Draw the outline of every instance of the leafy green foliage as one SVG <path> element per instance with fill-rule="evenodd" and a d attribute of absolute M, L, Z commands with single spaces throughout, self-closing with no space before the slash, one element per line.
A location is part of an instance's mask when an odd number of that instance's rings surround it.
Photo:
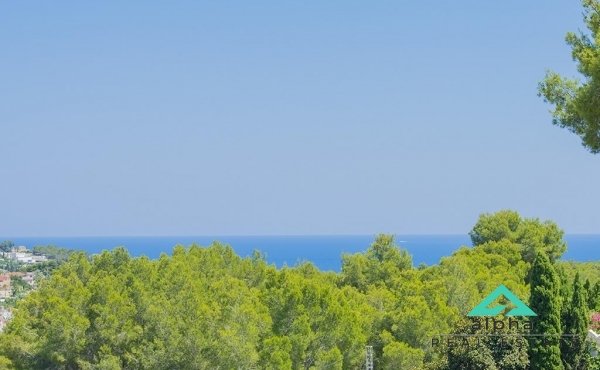
<path fill-rule="evenodd" d="M 596 0 L 581 0 L 584 8 L 584 21 L 591 34 L 567 32 L 566 41 L 571 48 L 573 60 L 577 62 L 578 71 L 582 74 L 584 81 L 565 78 L 554 72 L 548 70 L 544 79 L 538 86 L 538 95 L 544 97 L 544 101 L 554 105 L 554 110 L 552 111 L 553 123 L 572 132 L 581 137 L 583 146 L 587 148 L 590 152 L 595 154 L 600 153 L 600 97 L 598 93 L 600 89 L 600 37 L 600 3 Z"/>
<path fill-rule="evenodd" d="M 13 290 L 13 296 L 17 297 L 22 295 L 25 292 L 30 290 L 31 288 L 32 287 L 19 276 L 12 276 L 10 281 L 12 290 Z"/>
<path fill-rule="evenodd" d="M 582 369 L 589 370 L 600 370 L 600 356 L 597 354 L 600 353 L 600 349 L 597 345 L 593 343 L 588 341 L 587 343 L 586 341 L 587 349 L 584 353 L 583 363 L 585 367 Z M 596 356 L 593 355 L 595 352 Z"/>
<path fill-rule="evenodd" d="M 589 280 L 590 282 L 590 287 L 600 281 L 600 261 L 577 262 L 570 260 L 559 260 L 561 261 L 556 261 L 555 266 L 559 267 L 564 270 L 564 272 L 569 281 L 572 281 L 578 272 L 582 281 Z"/>
<path fill-rule="evenodd" d="M 530 219 L 522 219 L 516 211 L 504 210 L 493 214 L 486 213 L 481 215 L 478 221 L 469 234 L 472 240 L 474 246 L 479 246 L 489 242 L 499 242 L 504 240 L 517 244 L 523 261 L 532 264 L 539 251 L 544 251 L 548 256 L 552 263 L 559 258 L 566 250 L 566 244 L 563 240 L 564 233 L 553 221 L 547 221 L 541 222 L 538 218 Z M 515 258 L 513 251 L 512 259 L 514 262 Z"/>
<path fill-rule="evenodd" d="M 24 272 L 38 272 L 45 277 L 49 277 L 52 273 L 54 271 L 60 266 L 61 262 L 54 260 L 49 260 L 51 261 L 40 262 L 33 264 L 29 264 L 24 266 L 20 266 L 19 271 Z"/>
<path fill-rule="evenodd" d="M 33 247 L 33 251 L 34 253 L 43 255 L 47 256 L 51 260 L 63 261 L 67 261 L 72 254 L 77 253 L 84 253 L 84 252 L 63 248 L 52 245 L 43 246 L 39 245 Z"/>
<path fill-rule="evenodd" d="M 408 370 L 421 368 L 424 358 L 424 352 L 420 349 L 415 349 L 404 343 L 395 341 L 390 333 L 385 332 L 382 334 L 385 345 L 383 348 L 383 353 L 381 362 L 382 368 L 391 369 Z"/>
<path fill-rule="evenodd" d="M 10 252 L 14 246 L 14 243 L 11 241 L 7 240 L 0 243 L 0 251 L 4 252 L 2 254 Z"/>
<path fill-rule="evenodd" d="M 47 280 L 41 282 L 39 290 L 31 293 L 20 303 L 14 317 L 2 338 L 2 352 L 18 369 L 41 368 L 127 368 L 146 369 L 169 368 L 248 368 L 255 367 L 279 369 L 311 368 L 328 365 L 332 368 L 354 368 L 362 361 L 368 323 L 359 313 L 368 309 L 365 300 L 359 300 L 356 291 L 338 288 L 334 279 L 309 265 L 278 271 L 259 259 L 243 259 L 233 253 L 231 248 L 217 243 L 208 248 L 176 246 L 171 257 L 164 255 L 157 261 L 131 257 L 121 248 L 95 256 L 90 263 L 84 254 L 75 254 Z"/>
<path fill-rule="evenodd" d="M 365 253 L 360 253 L 352 255 L 346 254 L 342 255 L 342 273 L 343 283 L 349 285 L 353 286 L 362 292 L 366 291 L 368 286 L 372 285 L 383 284 L 387 287 L 392 286 L 392 278 L 399 276 L 401 272 L 412 269 L 412 258 L 406 250 L 398 248 L 395 244 L 393 235 L 387 235 L 381 234 L 377 236 L 375 241 Z"/>
<path fill-rule="evenodd" d="M 600 281 L 597 281 L 592 289 L 588 299 L 589 309 L 595 311 L 600 311 Z"/>
<path fill-rule="evenodd" d="M 557 273 L 545 252 L 558 257 L 563 249 L 562 232 L 553 223 L 522 219 L 515 212 L 504 211 L 493 215 L 483 215 L 472 231 L 473 248 L 462 247 L 436 265 L 414 268 L 408 252 L 396 246 L 392 235 L 378 235 L 372 245 L 363 253 L 342 256 L 342 271 L 338 274 L 320 271 L 308 261 L 280 269 L 268 265 L 264 255 L 257 251 L 249 258 L 240 258 L 230 247 L 217 243 L 205 248 L 197 245 L 175 247 L 171 256 L 161 255 L 159 259 L 132 258 L 123 247 L 91 257 L 69 251 L 69 262 L 59 263 L 66 251 L 54 250 L 58 259 L 28 267 L 50 276 L 38 282 L 38 290 L 28 293 L 18 304 L 13 318 L 0 336 L 0 368 L 101 369 L 359 369 L 364 367 L 366 345 L 373 345 L 375 368 L 404 370 L 492 369 L 529 370 L 528 346 L 511 337 L 501 342 L 495 336 L 484 339 L 482 348 L 458 347 L 439 351 L 430 344 L 434 334 L 468 332 L 473 328 L 465 326 L 464 315 L 502 283 L 539 314 L 538 332 L 561 333 L 561 306 L 564 326 L 572 328 L 582 323 L 576 316 L 569 325 L 567 304 L 597 302 L 580 298 L 573 280 L 578 270 L 590 278 L 590 292 L 600 288 L 594 265 L 560 261 L 555 263 Z M 555 369 L 562 365 L 557 344 L 548 350 L 534 344 L 531 349 L 531 369 Z M 587 367 L 593 363 L 585 350 L 570 347 L 562 352 L 579 351 Z M 538 256 L 534 265 L 527 260 L 533 253 Z"/>
<path fill-rule="evenodd" d="M 573 293 L 572 298 L 569 303 L 569 308 L 566 314 L 563 323 L 563 334 L 572 334 L 577 335 L 571 339 L 573 340 L 561 341 L 561 355 L 564 366 L 566 370 L 577 369 L 584 369 L 583 363 L 585 354 L 587 348 L 585 342 L 587 334 L 589 319 L 585 289 L 582 285 L 578 273 L 575 277 L 573 285 Z"/>
<path fill-rule="evenodd" d="M 561 309 L 560 287 L 561 283 L 559 278 L 545 253 L 538 253 L 532 268 L 531 294 L 529 307 L 538 315 L 533 318 L 533 334 L 557 335 L 562 334 L 560 317 Z M 556 370 L 563 369 L 563 365 L 560 358 L 559 339 L 557 338 L 547 338 L 546 341 L 539 339 L 534 340 L 530 347 L 530 362 L 532 370 Z"/>
<path fill-rule="evenodd" d="M 489 369 L 524 370 L 529 369 L 529 359 L 527 353 L 527 342 L 521 338 L 514 336 L 499 337 L 489 336 L 476 339 L 457 336 L 449 338 L 452 345 L 445 346 L 445 360 L 433 368 L 439 370 L 478 370 Z M 470 335 L 477 334 L 492 334 L 494 331 L 485 329 L 478 331 L 474 331 L 472 321 L 468 320 L 462 320 L 455 325 L 454 334 Z M 508 334 L 516 332 L 513 328 Z"/>
<path fill-rule="evenodd" d="M 10 272 L 15 272 L 21 269 L 22 265 L 22 264 L 16 261 L 8 259 L 1 259 L 0 262 L 0 269 Z"/>

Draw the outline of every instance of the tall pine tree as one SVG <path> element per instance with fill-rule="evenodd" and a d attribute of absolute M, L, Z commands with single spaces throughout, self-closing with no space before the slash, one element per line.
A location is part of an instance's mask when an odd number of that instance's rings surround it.
<path fill-rule="evenodd" d="M 600 308 L 600 280 L 595 283 L 595 284 L 592 290 L 590 303 L 590 310 L 597 312 Z"/>
<path fill-rule="evenodd" d="M 560 316 L 561 310 L 560 285 L 560 281 L 547 255 L 543 252 L 539 252 L 536 257 L 531 272 L 531 294 L 529 307 L 538 315 L 533 317 L 533 333 L 547 335 L 531 341 L 530 350 L 530 368 L 533 370 L 564 370 L 560 355 L 559 339 L 556 335 L 561 334 L 561 325 Z"/>
<path fill-rule="evenodd" d="M 586 297 L 588 307 L 591 311 L 593 304 L 593 288 L 591 285 L 589 278 L 588 278 L 583 285 Z"/>
<path fill-rule="evenodd" d="M 577 273 L 574 280 L 573 287 L 573 294 L 568 312 L 565 316 L 565 320 L 563 324 L 565 334 L 576 335 L 573 337 L 564 337 L 561 343 L 561 356 L 565 369 L 572 370 L 587 369 L 583 363 L 584 357 L 584 352 L 587 348 L 585 343 L 588 327 L 588 304 L 585 289 L 580 280 L 579 273 Z M 586 284 L 589 288 L 589 279 Z"/>
<path fill-rule="evenodd" d="M 560 317 L 561 325 L 561 333 L 564 333 L 565 329 L 565 323 L 567 320 L 571 310 L 571 302 L 573 295 L 573 282 L 569 278 L 567 274 L 563 265 L 554 265 L 555 272 L 556 272 L 560 282 L 561 313 Z"/>

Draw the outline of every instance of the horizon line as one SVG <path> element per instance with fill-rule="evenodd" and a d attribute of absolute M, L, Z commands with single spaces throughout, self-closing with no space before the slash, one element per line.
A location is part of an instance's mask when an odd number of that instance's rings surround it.
<path fill-rule="evenodd" d="M 58 235 L 50 236 L 46 235 L 42 236 L 12 236 L 9 238 L 81 238 L 124 237 L 202 237 L 266 237 L 278 237 L 282 236 L 287 237 L 322 236 L 376 236 L 382 234 L 386 235 L 405 236 L 419 235 L 420 236 L 426 235 L 437 236 L 468 236 L 468 234 L 454 233 L 432 233 L 428 234 L 412 233 L 390 233 L 380 232 L 382 233 L 364 234 L 204 234 L 160 235 L 76 235 L 72 236 Z M 0 238 L 8 238 L 1 236 Z"/>
<path fill-rule="evenodd" d="M 395 237 L 406 236 L 460 236 L 469 237 L 469 234 L 457 233 L 390 233 L 380 232 L 382 233 L 364 234 L 198 234 L 194 235 L 190 234 L 186 235 L 105 235 L 57 235 L 51 236 L 47 235 L 39 236 L 0 236 L 0 239 L 23 238 L 170 238 L 179 237 L 183 238 L 198 237 L 329 237 L 352 236 L 365 236 L 373 237 L 381 234 L 388 235 L 394 235 Z M 582 236 L 587 235 L 600 235 L 600 232 L 596 233 L 565 233 L 564 236 L 573 235 L 578 235 Z"/>

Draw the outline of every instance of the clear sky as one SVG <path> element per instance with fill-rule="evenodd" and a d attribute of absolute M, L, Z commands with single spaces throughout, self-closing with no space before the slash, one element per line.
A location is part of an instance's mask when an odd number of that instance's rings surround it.
<path fill-rule="evenodd" d="M 372 234 L 382 232 L 405 234 L 468 233 L 481 213 L 513 208 L 524 216 L 553 220 L 568 233 L 600 233 L 600 158 L 585 151 L 578 137 L 551 124 L 550 107 L 535 93 L 547 67 L 572 77 L 577 72 L 564 39 L 565 32 L 582 28 L 581 5 L 577 0 L 433 1 L 16 1 L 0 3 L 0 236 L 69 236 L 279 234 Z"/>

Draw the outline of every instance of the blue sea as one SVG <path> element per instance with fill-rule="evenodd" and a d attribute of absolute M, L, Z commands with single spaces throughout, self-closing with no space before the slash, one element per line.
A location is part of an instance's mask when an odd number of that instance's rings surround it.
<path fill-rule="evenodd" d="M 207 247 L 215 241 L 230 245 L 237 254 L 244 257 L 250 255 L 256 250 L 266 253 L 267 261 L 280 268 L 284 265 L 292 266 L 301 261 L 310 261 L 322 270 L 332 270 L 338 272 L 341 267 L 341 253 L 356 253 L 365 251 L 376 238 L 372 235 L 332 235 L 330 236 L 183 236 L 151 237 L 7 237 L 0 240 L 11 240 L 17 245 L 23 245 L 32 248 L 36 245 L 47 245 L 52 244 L 64 248 L 82 250 L 92 254 L 122 246 L 126 247 L 132 256 L 145 255 L 152 259 L 157 258 L 162 253 L 170 254 L 175 245 L 180 244 L 187 246 L 194 243 Z M 471 246 L 469 235 L 396 235 L 396 244 L 405 249 L 413 256 L 413 264 L 417 267 L 421 262 L 430 265 L 439 263 L 441 257 L 449 256 L 461 246 Z M 564 237 L 568 245 L 568 250 L 562 259 L 580 261 L 600 261 L 600 234 L 571 234 Z"/>

